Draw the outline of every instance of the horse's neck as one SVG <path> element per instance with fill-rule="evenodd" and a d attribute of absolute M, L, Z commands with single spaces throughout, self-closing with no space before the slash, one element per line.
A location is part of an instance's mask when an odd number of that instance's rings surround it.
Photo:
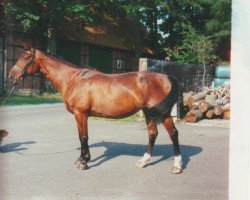
<path fill-rule="evenodd" d="M 51 56 L 47 55 L 42 52 L 39 52 L 39 60 L 40 70 L 46 77 L 63 96 L 64 96 L 65 93 L 70 85 L 69 82 L 74 76 L 74 74 L 76 74 L 78 70 L 75 68 L 74 68 L 67 66 L 67 64 Z"/>

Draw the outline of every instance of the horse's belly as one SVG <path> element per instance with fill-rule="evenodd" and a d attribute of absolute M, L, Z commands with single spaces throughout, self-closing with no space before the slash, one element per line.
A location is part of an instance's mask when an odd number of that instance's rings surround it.
<path fill-rule="evenodd" d="M 143 104 L 132 98 L 133 99 L 130 99 L 126 98 L 126 100 L 116 100 L 104 101 L 99 102 L 92 107 L 91 110 L 91 115 L 93 116 L 111 118 L 121 118 L 129 116 L 135 113 L 141 109 Z"/>

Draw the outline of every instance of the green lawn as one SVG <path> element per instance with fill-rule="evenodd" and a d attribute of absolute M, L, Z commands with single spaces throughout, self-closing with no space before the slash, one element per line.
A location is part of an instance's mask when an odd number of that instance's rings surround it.
<path fill-rule="evenodd" d="M 0 96 L 0 106 L 4 106 L 23 105 L 32 105 L 39 104 L 52 103 L 56 103 L 63 102 L 62 96 L 58 93 L 52 94 L 43 93 L 45 94 L 39 95 L 33 94 L 29 95 L 13 94 L 6 100 L 6 96 Z M 91 117 L 93 119 L 100 120 L 98 119 L 113 121 L 125 121 L 130 122 L 139 120 L 140 118 L 138 114 L 135 114 L 131 116 L 126 118 L 120 119 L 107 119 L 103 118 Z"/>
<path fill-rule="evenodd" d="M 61 95 L 59 93 L 51 94 L 43 93 L 45 94 L 39 95 L 33 94 L 29 95 L 13 94 L 6 100 L 6 96 L 1 96 L 0 99 L 0 105 L 2 106 L 21 105 L 39 104 L 48 103 L 54 103 L 63 102 Z"/>
<path fill-rule="evenodd" d="M 134 122 L 139 120 L 140 119 L 142 118 L 137 114 L 133 114 L 135 115 L 132 115 L 128 117 L 120 119 L 113 119 L 103 118 L 95 117 L 91 117 L 91 119 L 99 120 L 99 119 L 107 121 L 119 121 L 130 122 Z"/>

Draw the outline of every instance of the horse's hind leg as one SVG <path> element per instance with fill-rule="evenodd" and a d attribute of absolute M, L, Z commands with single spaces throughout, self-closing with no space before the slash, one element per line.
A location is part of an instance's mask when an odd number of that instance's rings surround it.
<path fill-rule="evenodd" d="M 167 117 L 163 122 L 164 127 L 166 128 L 173 143 L 174 157 L 174 166 L 171 172 L 174 174 L 178 174 L 182 172 L 182 158 L 179 145 L 178 136 L 178 131 L 175 126 L 171 117 Z"/>
<path fill-rule="evenodd" d="M 146 162 L 150 160 L 152 153 L 156 138 L 157 138 L 158 132 L 156 124 L 151 120 L 146 119 L 146 122 L 148 130 L 149 141 L 147 146 L 146 151 L 143 157 L 142 156 L 142 160 L 141 158 L 136 165 L 139 168 L 143 168 L 146 164 Z"/>
<path fill-rule="evenodd" d="M 90 155 L 88 143 L 88 138 L 87 121 L 87 115 L 81 114 L 77 114 L 75 113 L 74 115 L 77 122 L 77 125 L 79 134 L 79 138 L 81 146 L 81 153 L 79 158 L 75 163 L 79 169 L 83 170 L 88 169 L 88 167 L 87 163 L 90 159 Z"/>

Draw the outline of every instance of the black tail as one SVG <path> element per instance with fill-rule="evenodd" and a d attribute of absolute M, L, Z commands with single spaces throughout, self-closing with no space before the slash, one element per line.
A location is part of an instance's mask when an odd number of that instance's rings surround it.
<path fill-rule="evenodd" d="M 171 111 L 173 106 L 177 101 L 179 96 L 179 83 L 177 79 L 169 76 L 169 80 L 170 80 L 172 86 L 169 95 L 167 96 L 158 104 L 149 109 L 147 108 L 143 108 L 143 112 L 144 112 L 146 118 L 154 121 L 157 123 L 161 123 L 166 117 L 170 116 Z"/>

